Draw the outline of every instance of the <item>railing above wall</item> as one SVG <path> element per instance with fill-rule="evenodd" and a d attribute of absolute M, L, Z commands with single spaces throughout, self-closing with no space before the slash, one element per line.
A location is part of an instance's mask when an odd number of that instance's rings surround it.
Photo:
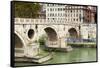
<path fill-rule="evenodd" d="M 76 25 L 77 26 L 81 24 L 84 25 L 88 25 L 88 23 L 76 22 L 68 22 L 65 20 L 54 20 L 42 19 L 38 19 L 26 18 L 15 18 L 15 24 L 44 24 L 42 25 L 47 24 L 53 24 L 53 25 L 57 24 L 58 26 L 58 24 L 62 25 L 60 24 L 64 25 L 62 24 L 69 25 L 73 25 L 71 26 L 75 25 L 74 26 Z M 92 22 L 91 24 L 93 24 Z"/>
<path fill-rule="evenodd" d="M 42 24 L 46 23 L 46 20 L 44 19 L 36 19 L 24 18 L 15 18 L 15 24 Z"/>

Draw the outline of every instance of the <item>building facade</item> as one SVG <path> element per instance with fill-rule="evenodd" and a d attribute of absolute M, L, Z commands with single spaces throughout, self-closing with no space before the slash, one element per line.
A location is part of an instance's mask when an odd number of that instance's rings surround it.
<path fill-rule="evenodd" d="M 65 18 L 65 5 L 57 4 L 47 4 L 46 7 L 46 19 L 49 20 L 56 20 L 54 21 L 58 20 L 57 21 L 63 20 L 64 22 Z"/>

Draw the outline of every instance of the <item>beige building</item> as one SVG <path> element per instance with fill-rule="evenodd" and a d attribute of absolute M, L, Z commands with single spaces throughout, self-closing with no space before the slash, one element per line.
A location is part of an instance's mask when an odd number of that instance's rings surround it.
<path fill-rule="evenodd" d="M 65 9 L 66 15 L 66 20 L 67 22 L 71 22 L 82 23 L 80 24 L 85 23 L 89 24 L 92 23 L 96 23 L 96 7 L 90 6 L 86 6 L 72 5 L 66 5 Z"/>

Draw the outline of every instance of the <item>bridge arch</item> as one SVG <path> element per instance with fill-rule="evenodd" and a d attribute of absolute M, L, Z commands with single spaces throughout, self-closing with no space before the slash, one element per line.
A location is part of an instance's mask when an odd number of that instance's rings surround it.
<path fill-rule="evenodd" d="M 54 28 L 50 27 L 46 27 L 45 29 L 44 27 L 44 30 L 46 33 L 48 37 L 48 40 L 51 41 L 57 41 L 58 40 L 58 36 L 57 33 Z"/>
<path fill-rule="evenodd" d="M 26 45 L 24 40 L 21 35 L 17 32 L 15 31 L 14 35 L 15 37 L 15 55 L 18 56 L 24 56 L 25 52 Z"/>
<path fill-rule="evenodd" d="M 16 30 L 14 34 L 18 36 L 22 42 L 24 47 L 26 47 L 26 44 L 22 36 L 23 35 L 20 35 Z"/>
<path fill-rule="evenodd" d="M 78 32 L 75 28 L 71 27 L 73 28 L 68 29 L 69 37 L 72 38 L 78 38 Z"/>

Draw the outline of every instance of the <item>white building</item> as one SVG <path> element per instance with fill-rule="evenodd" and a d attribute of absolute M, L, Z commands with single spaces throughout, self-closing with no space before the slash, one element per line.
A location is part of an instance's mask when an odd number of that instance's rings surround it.
<path fill-rule="evenodd" d="M 56 20 L 54 21 L 58 20 L 57 21 L 65 20 L 65 5 L 59 4 L 47 4 L 46 7 L 46 19 L 49 20 Z"/>

